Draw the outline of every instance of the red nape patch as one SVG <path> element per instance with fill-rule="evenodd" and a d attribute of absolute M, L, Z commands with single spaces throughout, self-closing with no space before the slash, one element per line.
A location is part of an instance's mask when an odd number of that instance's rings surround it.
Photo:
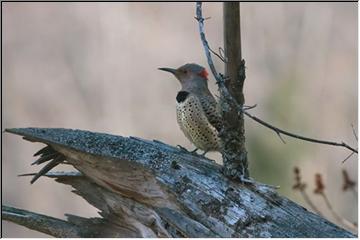
<path fill-rule="evenodd" d="M 208 75 L 209 75 L 207 71 L 205 70 L 207 69 L 205 69 L 201 71 L 198 75 L 206 79 L 207 79 Z"/>

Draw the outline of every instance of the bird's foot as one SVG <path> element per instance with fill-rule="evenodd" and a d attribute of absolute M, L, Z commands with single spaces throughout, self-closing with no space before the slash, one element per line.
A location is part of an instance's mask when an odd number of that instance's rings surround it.
<path fill-rule="evenodd" d="M 198 154 L 197 153 L 198 148 L 193 149 L 195 150 L 190 151 L 190 153 L 194 154 Z"/>
<path fill-rule="evenodd" d="M 201 154 L 199 154 L 203 157 L 205 157 L 206 153 L 210 152 L 209 151 L 205 151 Z"/>
<path fill-rule="evenodd" d="M 210 151 L 204 151 L 204 152 L 200 154 L 197 151 L 200 149 L 196 148 L 194 150 L 190 151 L 186 149 L 187 148 L 180 146 L 182 145 L 177 145 L 178 148 L 183 151 L 191 154 L 196 156 L 200 156 L 212 162 L 216 161 L 215 160 L 209 159 L 204 155 Z"/>
<path fill-rule="evenodd" d="M 241 183 L 246 184 L 252 184 L 252 185 L 256 183 L 257 182 L 253 180 L 253 179 L 245 177 L 244 175 L 240 175 L 239 178 Z"/>
<path fill-rule="evenodd" d="M 195 150 L 190 151 L 186 149 L 187 148 L 180 146 L 182 145 L 177 145 L 178 148 L 181 148 L 179 149 L 188 153 L 194 154 L 198 154 L 197 153 L 196 151 L 199 149 L 197 148 L 193 149 Z"/>

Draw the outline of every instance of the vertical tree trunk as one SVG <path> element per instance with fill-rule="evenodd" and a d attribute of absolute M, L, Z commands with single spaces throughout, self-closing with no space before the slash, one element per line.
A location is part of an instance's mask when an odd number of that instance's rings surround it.
<path fill-rule="evenodd" d="M 240 6 L 239 2 L 223 2 L 224 30 L 224 49 L 226 58 L 225 69 L 225 75 L 229 80 L 225 83 L 230 93 L 242 107 L 244 103 L 243 86 L 245 78 L 245 64 L 243 59 L 242 61 L 241 50 L 240 15 Z M 239 112 L 236 106 L 231 106 L 224 98 L 220 98 L 220 102 L 222 110 L 222 114 L 224 121 L 224 132 L 226 136 L 222 138 L 223 140 L 223 147 L 224 173 L 228 176 L 235 178 L 239 176 L 239 174 L 243 177 L 248 177 L 249 175 L 248 171 L 247 154 L 245 146 L 245 140 L 244 121 L 243 114 Z"/>

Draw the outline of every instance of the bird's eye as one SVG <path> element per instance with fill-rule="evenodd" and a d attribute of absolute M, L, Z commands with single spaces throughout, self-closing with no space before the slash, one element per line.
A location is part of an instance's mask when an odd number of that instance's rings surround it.
<path fill-rule="evenodd" d="M 187 74 L 188 71 L 185 69 L 184 68 L 183 73 Z"/>

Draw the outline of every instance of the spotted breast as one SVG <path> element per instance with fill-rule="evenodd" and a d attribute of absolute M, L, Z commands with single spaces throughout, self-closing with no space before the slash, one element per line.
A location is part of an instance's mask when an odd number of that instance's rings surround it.
<path fill-rule="evenodd" d="M 220 125 L 220 118 L 217 112 L 216 107 L 216 103 L 214 99 L 208 99 L 207 96 L 201 97 L 185 91 L 180 91 L 177 95 L 176 99 L 177 101 L 177 105 L 176 109 L 177 115 L 177 121 L 181 129 L 187 138 L 198 148 L 206 152 L 211 151 L 219 151 L 219 147 L 220 141 L 218 136 L 218 132 Z"/>

